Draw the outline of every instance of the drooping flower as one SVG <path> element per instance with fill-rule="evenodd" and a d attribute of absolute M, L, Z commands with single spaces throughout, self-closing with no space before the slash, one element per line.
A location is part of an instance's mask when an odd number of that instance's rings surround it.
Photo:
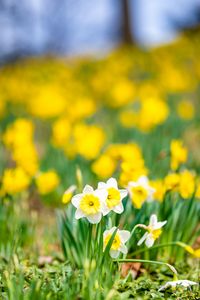
<path fill-rule="evenodd" d="M 150 186 L 148 178 L 145 176 L 141 176 L 136 182 L 132 181 L 128 183 L 128 189 L 133 205 L 138 209 L 140 209 L 145 201 L 152 201 L 155 190 L 155 189 Z"/>
<path fill-rule="evenodd" d="M 118 228 L 115 235 L 109 252 L 111 257 L 113 258 L 117 258 L 121 251 L 123 254 L 127 254 L 128 250 L 125 244 L 128 240 L 130 237 L 130 232 L 126 230 L 119 230 Z M 106 247 L 113 234 L 116 229 L 116 227 L 113 227 L 109 230 L 104 231 L 103 235 L 104 249 L 104 251 Z"/>
<path fill-rule="evenodd" d="M 94 190 L 90 185 L 86 185 L 82 193 L 78 194 L 74 196 L 73 197 L 71 202 L 77 209 L 75 214 L 75 218 L 78 219 L 85 217 L 86 217 L 89 222 L 93 224 L 95 224 L 99 223 L 103 215 L 107 214 L 107 209 L 105 204 L 106 198 L 107 200 L 108 192 L 104 189 L 98 189 Z"/>
<path fill-rule="evenodd" d="M 145 243 L 145 244 L 148 248 L 152 247 L 155 241 L 155 240 L 159 238 L 162 232 L 161 228 L 167 223 L 167 221 L 159 222 L 158 223 L 157 217 L 154 213 L 153 215 L 151 215 L 149 224 L 148 226 L 140 224 L 137 226 L 143 228 L 147 231 L 139 241 L 137 244 L 139 247 L 144 241 Z"/>
<path fill-rule="evenodd" d="M 175 288 L 180 286 L 183 287 L 187 287 L 185 288 L 195 285 L 199 284 L 198 283 L 188 280 L 176 280 L 174 281 L 170 281 L 168 282 L 159 289 L 159 291 L 163 291 L 171 287 L 171 288 Z"/>
<path fill-rule="evenodd" d="M 107 214 L 112 210 L 116 213 L 120 214 L 124 211 L 124 207 L 123 206 L 122 201 L 127 195 L 127 191 L 124 189 L 118 189 L 118 185 L 116 179 L 114 178 L 110 178 L 106 183 L 102 182 L 99 182 L 98 187 L 98 189 L 105 189 L 107 192 L 108 193 L 106 201 L 107 212 L 105 213 Z"/>

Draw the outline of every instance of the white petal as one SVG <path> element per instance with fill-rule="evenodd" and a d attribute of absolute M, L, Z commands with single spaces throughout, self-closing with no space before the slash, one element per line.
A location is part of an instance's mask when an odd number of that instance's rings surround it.
<path fill-rule="evenodd" d="M 82 194 L 78 194 L 74 196 L 73 195 L 71 202 L 76 208 L 78 208 L 82 197 L 84 195 Z"/>
<path fill-rule="evenodd" d="M 102 214 L 100 213 L 96 213 L 98 214 L 90 215 L 86 216 L 89 222 L 93 224 L 95 224 L 99 223 L 102 217 Z"/>
<path fill-rule="evenodd" d="M 102 202 L 101 211 L 103 215 L 104 216 L 108 214 L 111 210 L 106 206 L 105 202 Z"/>
<path fill-rule="evenodd" d="M 103 182 L 99 182 L 98 185 L 98 189 L 103 189 L 107 188 L 107 184 Z"/>
<path fill-rule="evenodd" d="M 118 185 L 116 179 L 114 178 L 110 178 L 107 182 L 107 186 L 109 187 L 113 187 L 117 189 L 118 189 Z"/>
<path fill-rule="evenodd" d="M 89 186 L 91 185 L 86 185 L 83 190 L 83 193 L 93 193 L 94 190 L 93 187 Z"/>
<path fill-rule="evenodd" d="M 120 203 L 120 204 L 114 207 L 112 208 L 114 209 L 112 209 L 115 213 L 120 214 L 124 211 L 124 208 L 122 203 Z"/>
<path fill-rule="evenodd" d="M 104 239 L 108 234 L 111 234 L 111 236 L 117 227 L 115 226 L 111 228 L 112 229 L 106 230 L 104 231 L 103 235 Z M 119 231 L 118 229 L 117 231 Z"/>
<path fill-rule="evenodd" d="M 157 222 L 157 223 L 154 227 L 154 229 L 159 229 L 163 227 L 167 222 L 168 221 L 164 221 L 162 222 Z"/>
<path fill-rule="evenodd" d="M 107 190 L 105 189 L 98 189 L 94 191 L 94 195 L 98 197 L 101 201 L 106 201 L 108 194 Z"/>
<path fill-rule="evenodd" d="M 154 243 L 154 240 L 151 234 L 148 234 L 147 238 L 146 239 L 145 243 L 148 248 L 152 247 Z"/>
<path fill-rule="evenodd" d="M 128 191 L 124 189 L 120 189 L 122 190 L 119 190 L 121 198 L 121 201 L 123 199 L 127 196 L 128 192 Z"/>
<path fill-rule="evenodd" d="M 78 208 L 75 213 L 75 218 L 77 219 L 81 219 L 79 218 L 85 217 L 85 214 L 82 212 L 83 211 Z"/>
<path fill-rule="evenodd" d="M 149 181 L 147 177 L 145 176 L 140 176 L 140 177 L 137 182 L 139 186 L 140 185 L 141 185 L 145 187 L 146 187 L 150 186 L 148 185 Z"/>
<path fill-rule="evenodd" d="M 120 250 L 123 254 L 127 254 L 128 252 L 128 251 L 127 247 L 123 244 L 122 244 L 119 249 L 119 252 Z"/>
<path fill-rule="evenodd" d="M 110 250 L 110 252 L 109 252 L 111 257 L 115 259 L 119 256 L 120 252 L 121 251 L 115 250 Z"/>
<path fill-rule="evenodd" d="M 126 230 L 120 230 L 119 232 L 120 238 L 121 236 L 122 243 L 125 243 L 129 240 L 130 236 L 130 232 Z"/>
<path fill-rule="evenodd" d="M 137 245 L 140 246 L 146 239 L 148 235 L 148 232 L 146 232 L 138 242 Z"/>
<path fill-rule="evenodd" d="M 152 216 L 151 214 L 149 225 L 154 228 L 154 227 L 157 223 L 157 217 L 154 213 Z"/>

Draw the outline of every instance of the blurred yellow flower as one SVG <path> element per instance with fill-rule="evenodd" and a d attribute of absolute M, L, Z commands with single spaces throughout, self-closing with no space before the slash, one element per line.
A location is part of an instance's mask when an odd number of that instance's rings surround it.
<path fill-rule="evenodd" d="M 186 162 L 188 157 L 188 152 L 187 148 L 183 146 L 183 142 L 180 140 L 172 140 L 170 145 L 171 161 L 171 169 L 173 170 L 177 170 L 178 167 L 182 164 Z"/>
<path fill-rule="evenodd" d="M 164 181 L 160 179 L 156 179 L 158 180 L 154 180 L 150 181 L 150 185 L 155 189 L 154 195 L 154 199 L 160 201 L 158 202 L 162 202 L 165 194 L 166 192 L 166 188 L 164 184 Z"/>
<path fill-rule="evenodd" d="M 81 123 L 83 124 L 78 124 L 74 127 L 73 131 L 73 135 L 76 152 L 85 158 L 89 160 L 95 159 L 99 154 L 104 144 L 105 140 L 105 134 L 102 128 L 98 126 L 94 125 L 89 125 L 85 124 Z"/>
<path fill-rule="evenodd" d="M 11 169 L 5 169 L 2 179 L 2 189 L 4 193 L 13 194 L 15 194 L 23 191 L 27 189 L 31 181 L 30 177 L 28 176 L 22 168 L 18 167 L 17 168 Z"/>
<path fill-rule="evenodd" d="M 50 118 L 58 116 L 64 113 L 66 109 L 67 104 L 66 100 L 64 96 L 58 88 L 51 85 L 44 86 L 37 91 L 38 92 L 31 97 L 34 97 L 30 99 L 28 103 L 28 109 L 31 114 L 37 117 L 42 118 Z"/>
<path fill-rule="evenodd" d="M 184 171 L 180 173 L 179 191 L 179 192 L 182 198 L 186 199 L 191 198 L 195 190 L 195 177 L 193 173 L 187 170 L 184 170 Z"/>
<path fill-rule="evenodd" d="M 57 187 L 59 184 L 60 180 L 56 172 L 52 170 L 49 171 L 40 173 L 36 178 L 36 183 L 39 193 L 43 195 L 47 194 L 54 191 Z"/>
<path fill-rule="evenodd" d="M 116 163 L 114 159 L 113 159 L 109 156 L 105 154 L 103 155 L 101 155 L 92 165 L 92 171 L 100 178 L 105 179 L 111 177 L 114 172 L 116 168 Z"/>
<path fill-rule="evenodd" d="M 124 78 L 119 81 L 116 82 L 110 90 L 111 98 L 112 99 L 109 103 L 109 106 L 116 108 L 123 106 L 128 103 L 134 101 L 135 92 L 135 88 L 134 83 L 130 81 L 127 79 Z"/>
<path fill-rule="evenodd" d="M 52 131 L 52 136 L 53 144 L 57 147 L 61 147 L 66 145 L 70 137 L 71 131 L 71 127 L 69 122 L 68 119 L 62 118 L 60 119 L 59 119 L 53 124 Z"/>
<path fill-rule="evenodd" d="M 177 191 L 179 187 L 180 179 L 180 178 L 179 174 L 175 173 L 171 173 L 167 175 L 164 179 L 164 184 L 167 191 L 173 190 L 171 191 Z"/>

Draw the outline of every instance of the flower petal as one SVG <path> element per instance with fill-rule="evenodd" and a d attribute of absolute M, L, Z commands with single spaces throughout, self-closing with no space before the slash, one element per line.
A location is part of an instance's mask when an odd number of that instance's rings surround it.
<path fill-rule="evenodd" d="M 146 237 L 145 245 L 149 248 L 153 246 L 155 240 L 154 239 L 151 234 L 148 234 L 147 239 Z"/>
<path fill-rule="evenodd" d="M 154 228 L 155 229 L 159 229 L 164 226 L 167 222 L 168 221 L 164 221 L 162 222 L 157 222 L 157 223 Z"/>
<path fill-rule="evenodd" d="M 119 230 L 119 234 L 121 238 L 123 244 L 124 243 L 125 243 L 129 240 L 130 236 L 130 232 L 127 230 Z"/>
<path fill-rule="evenodd" d="M 98 199 L 99 197 L 101 201 L 106 201 L 108 194 L 107 190 L 105 189 L 97 189 L 94 191 L 94 195 L 98 197 Z"/>
<path fill-rule="evenodd" d="M 128 192 L 126 189 L 123 189 L 119 190 L 121 198 L 121 200 L 125 198 L 127 196 Z"/>
<path fill-rule="evenodd" d="M 110 252 L 109 252 L 111 257 L 115 259 L 119 256 L 120 252 L 121 251 L 115 250 L 110 250 Z"/>
<path fill-rule="evenodd" d="M 115 213 L 120 214 L 124 211 L 124 208 L 122 203 L 120 203 L 120 204 L 114 207 L 112 208 L 114 209 L 112 209 Z"/>
<path fill-rule="evenodd" d="M 154 228 L 154 227 L 157 223 L 157 217 L 154 213 L 152 216 L 151 214 L 149 225 Z"/>
<path fill-rule="evenodd" d="M 105 216 L 111 211 L 107 206 L 105 202 L 102 202 L 101 211 L 103 215 L 104 216 Z"/>
<path fill-rule="evenodd" d="M 79 218 L 85 217 L 85 215 L 82 211 L 82 210 L 78 208 L 75 213 L 75 218 L 77 219 L 81 219 Z"/>
<path fill-rule="evenodd" d="M 98 189 L 103 189 L 107 188 L 107 184 L 103 182 L 99 182 L 98 185 Z"/>
<path fill-rule="evenodd" d="M 148 232 L 146 232 L 138 242 L 137 245 L 140 246 L 146 239 L 148 235 Z"/>
<path fill-rule="evenodd" d="M 90 215 L 86 216 L 89 222 L 93 224 L 95 224 L 99 223 L 102 217 L 102 214 L 100 213 L 96 213 L 98 214 Z"/>
<path fill-rule="evenodd" d="M 123 244 L 122 244 L 119 249 L 119 252 L 120 250 L 123 254 L 127 254 L 128 252 L 128 251 L 127 247 Z"/>
<path fill-rule="evenodd" d="M 71 202 L 73 205 L 74 206 L 77 208 L 79 207 L 80 202 L 83 195 L 84 194 L 78 194 L 74 196 L 73 195 Z"/>
<path fill-rule="evenodd" d="M 110 178 L 107 182 L 107 187 L 113 187 L 117 189 L 118 189 L 118 185 L 116 179 L 114 178 Z"/>
<path fill-rule="evenodd" d="M 93 193 L 94 190 L 92 186 L 88 185 L 86 185 L 83 190 L 83 193 Z"/>

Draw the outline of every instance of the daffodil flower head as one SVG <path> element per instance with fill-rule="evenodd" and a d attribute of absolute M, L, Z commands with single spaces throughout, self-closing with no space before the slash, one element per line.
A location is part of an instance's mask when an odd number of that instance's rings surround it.
<path fill-rule="evenodd" d="M 149 185 L 149 181 L 147 177 L 145 176 L 141 176 L 136 182 L 132 181 L 128 183 L 128 189 L 133 205 L 138 209 L 140 209 L 145 201 L 152 201 L 155 190 L 154 188 Z"/>
<path fill-rule="evenodd" d="M 91 186 L 87 185 L 86 185 L 81 194 L 79 194 L 75 195 L 72 199 L 72 203 L 77 209 L 75 214 L 75 218 L 78 219 L 85 217 L 86 217 L 89 222 L 93 224 L 95 224 L 99 223 L 102 217 L 102 215 L 106 215 L 107 209 L 105 205 L 105 202 L 107 198 L 108 192 L 104 189 L 100 189 L 94 190 Z"/>
<path fill-rule="evenodd" d="M 188 280 L 176 280 L 174 281 L 170 281 L 168 282 L 159 289 L 159 291 L 163 291 L 169 288 L 173 288 L 173 289 L 182 286 L 180 287 L 185 287 L 187 288 L 194 285 L 197 285 L 198 283 Z"/>
<path fill-rule="evenodd" d="M 118 228 L 115 235 L 109 252 L 111 257 L 113 258 L 117 258 L 121 251 L 123 254 L 127 254 L 128 250 L 125 244 L 128 240 L 130 237 L 130 232 L 126 230 L 119 230 Z M 103 235 L 104 251 L 112 236 L 113 234 L 116 229 L 116 227 L 113 227 L 109 230 L 104 231 Z"/>
<path fill-rule="evenodd" d="M 62 199 L 62 203 L 64 204 L 68 204 L 72 198 L 73 194 L 76 189 L 76 186 L 75 185 L 71 185 L 64 193 Z"/>
<path fill-rule="evenodd" d="M 151 214 L 149 225 L 147 226 L 141 224 L 141 226 L 139 223 L 138 227 L 141 227 L 147 230 L 147 231 L 139 241 L 137 245 L 140 246 L 144 241 L 145 243 L 145 244 L 148 248 L 152 247 L 154 243 L 160 236 L 162 232 L 161 228 L 167 223 L 167 221 L 159 222 L 158 223 L 157 217 L 154 213 L 152 216 Z"/>
<path fill-rule="evenodd" d="M 108 194 L 106 200 L 106 207 L 107 209 L 106 214 L 107 214 L 112 210 L 116 213 L 120 214 L 124 211 L 124 207 L 123 206 L 122 201 L 127 195 L 127 191 L 124 189 L 118 189 L 118 185 L 116 179 L 112 178 L 110 178 L 106 183 L 102 182 L 99 182 L 98 185 L 98 189 L 106 190 Z"/>

